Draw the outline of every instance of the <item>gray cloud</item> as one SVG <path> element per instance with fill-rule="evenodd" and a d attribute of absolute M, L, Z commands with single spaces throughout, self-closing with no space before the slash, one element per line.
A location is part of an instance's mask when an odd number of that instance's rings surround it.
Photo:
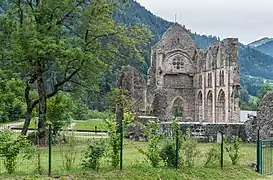
<path fill-rule="evenodd" d="M 273 0 L 136 0 L 142 5 L 155 14 L 169 21 L 174 21 L 174 15 L 177 14 L 177 21 L 193 31 L 201 34 L 214 35 L 218 36 L 222 39 L 228 37 L 238 37 L 241 43 L 246 44 L 262 37 L 268 36 L 269 37 L 273 37 L 273 13 L 272 9 L 273 5 Z"/>

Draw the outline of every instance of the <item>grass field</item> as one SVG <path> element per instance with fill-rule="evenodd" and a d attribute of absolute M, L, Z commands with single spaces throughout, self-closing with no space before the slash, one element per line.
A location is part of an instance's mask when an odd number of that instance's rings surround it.
<path fill-rule="evenodd" d="M 103 120 L 97 119 L 90 119 L 92 120 L 80 121 L 76 120 L 72 120 L 71 124 L 72 123 L 75 123 L 75 127 L 74 125 L 73 129 L 80 130 L 95 130 L 96 125 L 97 126 L 97 130 L 107 130 L 107 126 L 105 122 Z M 37 118 L 33 118 L 30 123 L 29 128 L 37 128 L 38 120 Z M 22 128 L 24 126 L 22 125 L 20 126 L 18 126 Z"/>
<path fill-rule="evenodd" d="M 76 123 L 75 127 L 74 128 L 74 129 L 79 130 L 95 130 L 95 127 L 97 127 L 97 130 L 107 130 L 107 124 L 102 120 L 95 120 L 97 119 L 93 120 L 79 121 L 74 120 L 73 122 L 72 120 L 72 123 Z"/>
<path fill-rule="evenodd" d="M 90 134 L 81 134 L 77 137 L 80 142 L 72 151 L 76 159 L 72 169 L 67 172 L 63 166 L 64 158 L 62 155 L 65 150 L 69 150 L 66 145 L 58 146 L 53 146 L 52 153 L 52 175 L 60 175 L 71 174 L 62 178 L 65 179 L 107 179 L 111 180 L 120 179 L 136 179 L 143 180 L 156 179 L 160 180 L 165 179 L 182 179 L 202 180 L 219 179 L 223 180 L 228 179 L 261 179 L 265 178 L 259 175 L 246 166 L 256 162 L 256 144 L 242 144 L 242 148 L 241 151 L 243 155 L 238 166 L 232 166 L 227 153 L 224 154 L 224 170 L 220 169 L 219 165 L 213 165 L 210 167 L 203 167 L 206 159 L 206 151 L 213 145 L 209 143 L 199 143 L 198 146 L 200 153 L 196 161 L 196 167 L 189 169 L 180 169 L 178 170 L 165 168 L 162 163 L 159 168 L 152 168 L 143 155 L 138 151 L 136 147 L 141 147 L 145 149 L 148 146 L 146 142 L 124 141 L 123 173 L 110 167 L 109 158 L 104 158 L 101 163 L 101 170 L 98 172 L 87 172 L 81 168 L 81 164 L 84 157 L 84 152 L 88 145 Z M 34 175 L 37 174 L 38 155 L 33 155 L 32 159 L 24 160 L 21 155 L 19 156 L 15 175 L 14 174 L 14 179 L 23 179 L 20 177 L 29 177 L 25 179 L 47 179 L 46 175 L 48 172 L 48 147 L 42 147 L 38 149 L 40 153 L 40 162 L 43 175 Z M 85 121 L 71 121 L 75 123 L 73 129 L 94 130 L 96 125 L 98 130 L 107 130 L 107 124 L 101 120 L 89 120 Z M 0 158 L 0 179 L 12 179 L 5 171 L 4 166 L 4 160 Z M 35 120 L 31 120 L 30 128 L 35 128 L 37 124 Z"/>
<path fill-rule="evenodd" d="M 251 179 L 261 177 L 245 166 L 256 161 L 256 148 L 255 144 L 242 144 L 242 150 L 243 156 L 240 162 L 240 166 L 233 167 L 227 154 L 224 157 L 224 171 L 220 170 L 219 165 L 214 165 L 211 167 L 204 167 L 205 157 L 206 152 L 212 144 L 206 143 L 199 143 L 198 146 L 200 153 L 196 162 L 196 167 L 189 169 L 182 169 L 178 170 L 168 169 L 162 166 L 158 168 L 152 168 L 145 158 L 135 147 L 141 147 L 145 149 L 148 143 L 143 142 L 125 141 L 124 148 L 124 159 L 123 157 L 124 172 L 120 173 L 119 171 L 110 168 L 109 159 L 103 159 L 100 172 L 84 173 L 81 167 L 81 163 L 84 157 L 84 151 L 87 147 L 88 143 L 88 139 L 81 139 L 81 144 L 77 145 L 74 150 L 76 159 L 73 169 L 68 172 L 63 168 L 63 157 L 61 153 L 63 151 L 68 147 L 64 146 L 53 146 L 52 155 L 52 174 L 56 175 L 61 174 L 74 174 L 74 179 L 149 179 L 215 179 L 231 179 Z M 22 160 L 21 156 L 18 159 L 18 165 L 16 171 L 16 175 L 33 174 L 37 173 L 37 156 L 36 156 L 29 160 Z M 48 165 L 48 148 L 39 148 L 43 173 L 47 175 Z M 4 169 L 3 158 L 0 162 L 0 179 L 7 177 Z"/>

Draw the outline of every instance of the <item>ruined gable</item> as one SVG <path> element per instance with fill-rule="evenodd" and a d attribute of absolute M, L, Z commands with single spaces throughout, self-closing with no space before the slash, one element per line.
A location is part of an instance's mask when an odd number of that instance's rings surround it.
<path fill-rule="evenodd" d="M 205 50 L 197 48 L 188 31 L 182 26 L 175 22 L 162 37 L 162 39 L 152 48 L 151 65 L 148 72 L 148 88 L 147 92 L 148 102 L 153 103 L 154 117 L 158 114 L 162 117 L 169 118 L 172 116 L 173 102 L 178 98 L 182 99 L 180 105 L 184 110 L 185 119 L 190 119 L 198 122 L 203 121 L 217 123 L 224 122 L 226 123 L 239 121 L 239 103 L 238 99 L 239 79 L 239 69 L 237 47 L 238 49 L 238 39 L 234 38 L 223 39 L 223 41 L 214 43 L 212 46 Z M 155 93 L 164 91 L 159 95 Z"/>
<path fill-rule="evenodd" d="M 177 23 L 174 23 L 164 34 L 162 37 L 162 38 L 155 46 L 155 48 L 165 52 L 171 51 L 177 49 L 181 50 L 183 52 L 192 59 L 194 57 L 195 53 L 196 46 L 187 29 L 186 29 Z"/>

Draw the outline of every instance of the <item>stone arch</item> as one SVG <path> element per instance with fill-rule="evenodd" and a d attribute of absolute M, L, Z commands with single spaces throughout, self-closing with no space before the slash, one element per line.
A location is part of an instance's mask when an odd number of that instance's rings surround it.
<path fill-rule="evenodd" d="M 217 99 L 217 107 L 216 105 L 217 111 L 217 117 L 215 121 L 217 122 L 215 123 L 224 122 L 225 122 L 225 116 L 226 118 L 225 109 L 225 101 L 226 101 L 225 97 L 225 93 L 223 89 L 221 89 L 218 94 Z"/>
<path fill-rule="evenodd" d="M 212 122 L 213 119 L 212 112 L 213 107 L 212 109 L 213 103 L 213 95 L 211 90 L 209 90 L 206 97 L 206 108 L 205 113 L 206 111 L 206 116 L 205 121 L 210 122 Z"/>
<path fill-rule="evenodd" d="M 172 114 L 177 116 L 178 117 L 183 117 L 184 115 L 184 100 L 181 96 L 177 96 L 179 97 L 174 98 L 172 102 Z"/>
<path fill-rule="evenodd" d="M 197 98 L 197 109 L 198 111 L 197 116 L 198 120 L 197 118 L 198 121 L 202 121 L 203 119 L 202 115 L 203 117 L 203 96 L 201 91 L 199 91 Z"/>

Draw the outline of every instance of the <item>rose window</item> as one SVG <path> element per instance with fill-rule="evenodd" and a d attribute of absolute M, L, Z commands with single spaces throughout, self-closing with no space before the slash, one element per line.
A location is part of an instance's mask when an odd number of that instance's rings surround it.
<path fill-rule="evenodd" d="M 172 63 L 174 68 L 179 70 L 179 69 L 183 68 L 184 64 L 182 61 L 183 60 L 179 57 L 175 57 L 174 59 L 173 57 L 173 62 Z"/>

